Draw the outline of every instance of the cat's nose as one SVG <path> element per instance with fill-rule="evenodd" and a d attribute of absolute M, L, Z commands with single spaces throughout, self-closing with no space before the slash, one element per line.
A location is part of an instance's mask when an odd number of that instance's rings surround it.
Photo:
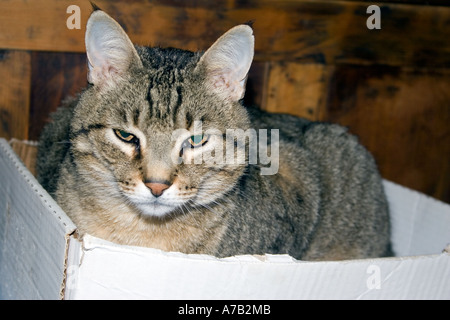
<path fill-rule="evenodd" d="M 164 182 L 145 182 L 145 184 L 150 190 L 152 194 L 156 197 L 157 197 L 161 196 L 164 191 L 170 187 L 170 185 Z"/>

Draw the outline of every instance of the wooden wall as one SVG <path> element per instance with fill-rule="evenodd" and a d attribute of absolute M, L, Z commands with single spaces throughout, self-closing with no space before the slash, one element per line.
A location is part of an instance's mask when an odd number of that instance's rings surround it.
<path fill-rule="evenodd" d="M 219 36 L 234 25 L 253 20 L 256 40 L 256 52 L 248 83 L 246 103 L 257 104 L 262 108 L 274 112 L 285 112 L 316 120 L 336 122 L 349 127 L 373 153 L 384 177 L 450 203 L 450 3 L 444 0 L 404 0 L 377 2 L 368 1 L 298 0 L 229 0 L 225 1 L 193 0 L 160 0 L 112 1 L 100 0 L 94 2 L 123 25 L 133 42 L 144 45 L 172 46 L 193 50 L 204 50 Z M 65 96 L 74 94 L 86 85 L 86 60 L 84 52 L 84 37 L 85 25 L 91 9 L 89 1 L 61 0 L 0 0 L 0 137 L 36 140 L 51 111 L 55 110 Z M 376 3 L 381 9 L 381 30 L 370 30 L 366 27 L 367 7 Z M 66 28 L 67 6 L 77 4 L 81 10 L 81 30 Z"/>

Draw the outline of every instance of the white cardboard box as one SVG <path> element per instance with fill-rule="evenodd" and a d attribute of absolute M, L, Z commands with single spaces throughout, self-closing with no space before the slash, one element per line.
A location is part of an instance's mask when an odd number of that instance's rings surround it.
<path fill-rule="evenodd" d="M 221 259 L 204 255 L 190 255 L 147 248 L 121 246 L 87 235 L 81 242 L 76 236 L 76 227 L 61 209 L 39 184 L 18 158 L 4 139 L 0 139 L 0 299 L 248 299 L 450 299 L 450 253 L 443 250 L 450 242 L 450 206 L 419 193 L 385 180 L 385 187 L 391 210 L 393 248 L 399 257 L 335 262 L 308 262 L 298 261 L 286 255 L 240 256 Z"/>

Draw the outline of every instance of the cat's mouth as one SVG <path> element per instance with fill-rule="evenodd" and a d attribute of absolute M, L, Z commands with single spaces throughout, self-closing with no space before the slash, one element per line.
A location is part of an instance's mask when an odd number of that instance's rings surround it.
<path fill-rule="evenodd" d="M 143 184 L 140 184 L 134 189 L 132 193 L 128 192 L 124 192 L 124 194 L 137 210 L 138 209 L 143 216 L 163 218 L 165 216 L 176 211 L 179 212 L 189 212 L 189 208 L 192 203 L 194 193 L 185 194 L 185 193 L 180 194 L 177 192 L 178 188 L 176 187 L 168 188 L 156 196 L 152 194 L 149 188 Z"/>
<path fill-rule="evenodd" d="M 162 217 L 175 210 L 176 206 L 164 204 L 156 200 L 157 201 L 147 202 L 141 202 L 135 203 L 136 207 L 140 210 L 142 214 L 149 216 L 160 217 Z"/>

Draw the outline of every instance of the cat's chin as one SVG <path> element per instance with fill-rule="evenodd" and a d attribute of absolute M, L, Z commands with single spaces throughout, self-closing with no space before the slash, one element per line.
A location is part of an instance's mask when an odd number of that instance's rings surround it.
<path fill-rule="evenodd" d="M 175 207 L 157 203 L 151 203 L 147 204 L 141 204 L 137 205 L 137 207 L 141 212 L 144 216 L 154 217 L 158 217 L 161 218 L 165 216 L 171 212 L 175 209 Z"/>

